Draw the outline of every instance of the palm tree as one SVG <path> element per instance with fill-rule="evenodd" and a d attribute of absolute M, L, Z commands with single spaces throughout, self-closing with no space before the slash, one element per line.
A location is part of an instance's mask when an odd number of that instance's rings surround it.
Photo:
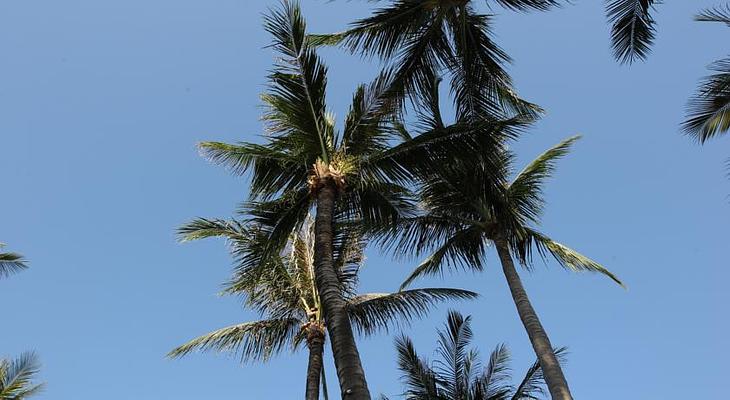
<path fill-rule="evenodd" d="M 730 57 L 712 63 L 709 68 L 715 73 L 702 81 L 696 94 L 690 99 L 688 107 L 688 116 L 683 125 L 685 133 L 695 138 L 701 143 L 718 135 L 728 132 L 730 128 Z M 730 5 L 707 10 L 695 17 L 697 21 L 718 22 L 730 25 Z"/>
<path fill-rule="evenodd" d="M 513 89 L 511 79 L 503 66 L 510 62 L 510 58 L 491 38 L 492 15 L 477 13 L 471 0 L 394 0 L 388 5 L 376 10 L 370 17 L 354 21 L 346 31 L 334 34 L 313 35 L 314 42 L 320 45 L 341 45 L 353 52 L 369 56 L 375 55 L 391 63 L 394 77 L 390 95 L 399 99 L 408 98 L 414 100 L 421 96 L 430 96 L 431 76 L 449 75 L 458 121 L 501 118 L 513 115 L 535 117 L 541 110 L 535 105 L 520 99 Z M 558 0 L 496 0 L 499 4 L 508 9 L 522 11 L 531 10 L 547 10 L 559 4 Z"/>
<path fill-rule="evenodd" d="M 0 252 L 0 278 L 6 277 L 19 271 L 28 268 L 22 256 L 16 253 L 12 253 Z M 0 250 L 6 245 L 0 243 Z"/>
<path fill-rule="evenodd" d="M 292 232 L 298 231 L 312 208 L 316 207 L 315 223 L 314 276 L 336 365 L 342 396 L 347 399 L 370 399 L 347 308 L 347 302 L 340 289 L 333 253 L 333 224 L 335 212 L 357 219 L 364 225 L 382 225 L 391 223 L 410 211 L 410 192 L 402 185 L 409 185 L 414 174 L 430 174 L 445 160 L 489 159 L 506 137 L 513 137 L 523 123 L 518 120 L 465 122 L 427 129 L 413 138 L 395 120 L 396 108 L 388 91 L 392 86 L 392 73 L 382 73 L 372 84 L 360 86 L 356 91 L 341 134 L 336 131 L 332 115 L 327 111 L 325 98 L 327 70 L 318 57 L 306 33 L 306 25 L 296 2 L 283 1 L 283 6 L 266 17 L 266 28 L 274 37 L 273 47 L 281 56 L 269 78 L 270 89 L 262 98 L 267 108 L 264 118 L 267 128 L 264 144 L 205 142 L 199 145 L 203 154 L 216 163 L 224 165 L 239 175 L 252 170 L 251 196 L 253 221 L 272 228 L 267 234 L 266 254 L 276 254 L 283 248 Z"/>
<path fill-rule="evenodd" d="M 544 380 L 539 362 L 535 362 L 527 371 L 521 382 L 516 386 L 511 385 L 510 355 L 506 345 L 499 345 L 493 350 L 485 367 L 481 369 L 478 351 L 470 348 L 472 334 L 470 316 L 465 317 L 452 310 L 448 315 L 446 327 L 438 332 L 437 360 L 430 362 L 426 359 L 419 357 L 410 338 L 403 336 L 396 340 L 399 368 L 403 374 L 402 378 L 407 388 L 402 398 L 408 400 L 535 400 L 543 397 L 545 393 L 543 388 Z M 562 348 L 554 351 L 560 357 L 566 349 Z"/>
<path fill-rule="evenodd" d="M 319 400 L 320 376 L 324 387 L 323 354 L 326 322 L 319 293 L 314 282 L 314 265 L 315 233 L 313 219 L 309 218 L 300 232 L 293 235 L 288 244 L 288 254 L 268 258 L 266 269 L 262 271 L 240 266 L 224 292 L 245 295 L 247 307 L 257 310 L 264 319 L 223 328 L 199 337 L 172 351 L 170 355 L 177 358 L 196 350 L 212 350 L 239 353 L 243 360 L 265 361 L 285 348 L 298 349 L 305 341 L 309 351 L 306 390 L 306 400 Z M 342 295 L 345 299 L 347 311 L 356 328 L 366 336 L 388 328 L 393 324 L 404 323 L 427 314 L 431 306 L 440 301 L 451 299 L 471 299 L 476 297 L 475 293 L 457 289 L 432 288 L 409 290 L 392 293 L 375 293 L 356 295 L 357 275 L 363 259 L 364 242 L 354 227 L 338 226 L 335 244 L 336 264 Z M 262 241 L 268 237 L 259 230 L 253 231 L 234 221 L 198 219 L 181 230 L 183 241 L 208 237 L 223 237 L 227 239 L 234 257 L 239 260 L 261 254 Z"/>
<path fill-rule="evenodd" d="M 39 371 L 40 365 L 37 355 L 31 352 L 27 352 L 22 354 L 19 358 L 12 360 L 4 359 L 0 360 L 0 400 L 23 400 L 31 397 L 39 393 L 44 388 L 44 384 L 37 384 L 31 383 Z"/>
<path fill-rule="evenodd" d="M 590 271 L 604 274 L 620 284 L 619 280 L 601 265 L 557 242 L 532 227 L 538 224 L 544 205 L 542 190 L 544 182 L 554 171 L 556 160 L 565 155 L 578 137 L 572 137 L 545 152 L 529 164 L 498 192 L 492 191 L 485 165 L 451 165 L 425 181 L 421 196 L 422 211 L 420 215 L 400 220 L 396 236 L 387 231 L 378 239 L 401 255 L 412 253 L 416 255 L 431 253 L 411 274 L 401 287 L 405 287 L 419 277 L 441 273 L 447 267 L 459 267 L 482 271 L 487 246 L 491 243 L 497 250 L 510 291 L 520 317 L 544 372 L 546 381 L 553 399 L 572 399 L 567 383 L 546 333 L 523 287 L 513 262 L 513 254 L 529 271 L 533 250 L 542 255 L 551 254 L 563 268 L 575 271 Z M 513 155 L 505 149 L 501 172 L 507 177 L 512 169 Z"/>

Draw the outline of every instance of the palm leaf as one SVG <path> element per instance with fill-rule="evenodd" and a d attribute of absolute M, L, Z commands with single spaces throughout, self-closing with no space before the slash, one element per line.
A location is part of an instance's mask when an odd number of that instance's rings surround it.
<path fill-rule="evenodd" d="M 22 270 L 27 269 L 27 265 L 24 259 L 20 254 L 12 253 L 8 253 L 0 252 L 0 278 L 3 278 L 18 272 Z M 1 244 L 0 248 L 2 248 Z"/>
<path fill-rule="evenodd" d="M 439 288 L 423 288 L 390 293 L 373 293 L 356 296 L 348 301 L 348 310 L 354 326 L 362 333 L 367 335 L 383 330 L 387 331 L 392 324 L 409 324 L 412 320 L 426 316 L 433 306 L 440 302 L 451 300 L 470 300 L 479 296 L 475 293 L 467 290 Z"/>
<path fill-rule="evenodd" d="M 398 367 L 403 373 L 401 378 L 406 385 L 406 391 L 403 396 L 408 399 L 417 399 L 430 400 L 443 399 L 437 385 L 438 379 L 434 371 L 428 365 L 428 363 L 420 359 L 416 351 L 410 338 L 403 336 L 396 338 L 396 347 L 398 355 Z"/>
<path fill-rule="evenodd" d="M 401 285 L 401 289 L 408 287 L 413 281 L 424 276 L 443 274 L 444 267 L 458 268 L 479 271 L 483 270 L 482 259 L 485 250 L 483 237 L 480 230 L 471 227 L 459 231 L 449 238 L 428 257 L 417 266 L 404 281 Z"/>
<path fill-rule="evenodd" d="M 510 400 L 536 400 L 541 398 L 547 394 L 544 387 L 545 383 L 543 374 L 540 366 L 539 361 L 535 361 L 529 369 L 520 383 L 516 388 Z M 567 350 L 565 346 L 560 348 L 555 348 L 553 352 L 562 366 L 565 362 Z"/>
<path fill-rule="evenodd" d="M 708 22 L 717 22 L 726 24 L 730 26 L 730 5 L 720 6 L 713 8 L 707 9 L 702 12 L 695 17 L 695 21 Z"/>
<path fill-rule="evenodd" d="M 655 22 L 650 13 L 656 0 L 610 0 L 607 4 L 607 14 L 612 27 L 611 35 L 613 52 L 616 59 L 623 63 L 629 63 L 646 58 L 654 41 L 656 32 Z"/>
<path fill-rule="evenodd" d="M 238 221 L 232 220 L 214 219 L 198 218 L 178 228 L 177 234 L 180 241 L 185 242 L 214 237 L 223 237 L 230 240 L 239 241 L 246 240 L 250 237 L 251 233 L 244 224 Z"/>
<path fill-rule="evenodd" d="M 703 79 L 697 92 L 690 100 L 687 107 L 688 116 L 682 127 L 685 133 L 695 138 L 701 143 L 717 135 L 727 132 L 730 128 L 730 57 L 711 64 L 710 69 L 716 73 Z"/>
<path fill-rule="evenodd" d="M 214 164 L 224 166 L 236 175 L 241 175 L 251 169 L 253 173 L 251 188 L 251 194 L 255 196 L 262 195 L 266 197 L 281 191 L 290 190 L 306 178 L 308 170 L 307 166 L 313 163 L 313 158 L 305 152 L 291 153 L 279 148 L 281 144 L 267 146 L 248 143 L 229 144 L 218 142 L 201 142 L 199 146 L 201 154 Z M 318 154 L 318 147 L 313 150 Z"/>
<path fill-rule="evenodd" d="M 263 98 L 269 106 L 269 111 L 264 118 L 272 132 L 281 133 L 278 139 L 291 143 L 293 139 L 301 146 L 306 146 L 309 154 L 316 154 L 314 149 L 319 148 L 320 156 L 325 163 L 329 163 L 329 153 L 334 142 L 327 127 L 326 96 L 327 70 L 308 42 L 306 35 L 306 23 L 296 2 L 284 1 L 279 9 L 272 10 L 265 18 L 265 28 L 274 38 L 273 48 L 286 56 L 270 76 L 270 93 Z"/>
<path fill-rule="evenodd" d="M 511 10 L 518 11 L 531 11 L 529 10 L 546 11 L 552 8 L 560 6 L 561 2 L 554 0 L 495 0 L 503 7 Z"/>
<path fill-rule="evenodd" d="M 603 274 L 608 277 L 621 286 L 626 287 L 619 278 L 600 264 L 577 252 L 561 244 L 534 230 L 528 229 L 526 231 L 528 238 L 527 242 L 533 244 L 541 255 L 551 254 L 558 263 L 565 269 L 576 272 L 591 272 Z"/>
<path fill-rule="evenodd" d="M 299 319 L 268 319 L 240 324 L 220 329 L 192 340 L 185 344 L 174 349 L 169 353 L 168 357 L 177 358 L 187 355 L 195 351 L 211 351 L 231 353 L 239 355 L 243 361 L 266 361 L 272 356 L 278 353 L 286 346 L 293 344 L 293 339 L 299 329 Z"/>
<path fill-rule="evenodd" d="M 555 170 L 557 161 L 568 154 L 572 145 L 581 137 L 579 136 L 573 136 L 563 141 L 544 152 L 527 165 L 520 173 L 518 173 L 508 188 L 508 194 L 510 203 L 517 208 L 519 214 L 524 216 L 534 222 L 539 222 L 545 202 L 543 196 L 543 188 L 545 180 L 551 177 Z"/>
<path fill-rule="evenodd" d="M 26 352 L 16 359 L 12 360 L 0 360 L 0 399 L 15 400 L 25 399 L 39 393 L 44 388 L 44 384 L 33 384 L 31 380 L 39 373 L 40 367 L 40 363 L 37 355 L 32 352 Z"/>
<path fill-rule="evenodd" d="M 511 358 L 509 350 L 504 344 L 499 344 L 492 352 L 483 373 L 478 382 L 484 394 L 484 399 L 496 400 L 507 399 L 512 390 L 510 383 L 511 377 L 510 369 L 509 365 Z"/>
<path fill-rule="evenodd" d="M 442 383 L 442 389 L 447 398 L 452 399 L 462 399 L 470 388 L 466 385 L 469 379 L 467 372 L 467 363 L 469 359 L 469 353 L 467 349 L 473 337 L 473 333 L 470 326 L 471 316 L 464 317 L 459 313 L 455 311 L 450 311 L 448 315 L 446 327 L 438 332 L 438 344 L 437 353 L 440 357 L 434 363 L 434 370 L 439 376 Z"/>

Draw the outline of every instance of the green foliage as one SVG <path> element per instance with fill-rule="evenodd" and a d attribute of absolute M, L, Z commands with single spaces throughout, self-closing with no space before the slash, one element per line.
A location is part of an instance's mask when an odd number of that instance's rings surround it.
<path fill-rule="evenodd" d="M 16 253 L 8 252 L 0 252 L 0 278 L 3 278 L 18 272 L 22 270 L 27 269 L 27 265 L 25 261 L 22 256 Z M 0 250 L 6 245 L 0 243 Z"/>
<path fill-rule="evenodd" d="M 701 80 L 698 90 L 689 101 L 687 108 L 687 118 L 683 124 L 683 131 L 702 143 L 716 136 L 727 132 L 730 128 L 730 58 L 726 58 L 710 64 L 709 69 L 715 73 Z M 730 26 L 730 5 L 725 8 L 720 7 L 707 10 L 697 16 L 696 20 L 700 21 L 725 23 Z"/>
<path fill-rule="evenodd" d="M 44 384 L 37 384 L 32 382 L 39 373 L 40 365 L 37 355 L 32 352 L 26 352 L 16 359 L 4 359 L 0 360 L 0 400 L 23 400 L 34 396 L 40 393 L 44 389 Z"/>
<path fill-rule="evenodd" d="M 646 58 L 655 39 L 656 33 L 655 22 L 650 13 L 657 1 L 653 0 L 609 0 L 606 7 L 608 18 L 612 26 L 611 35 L 613 52 L 616 59 L 623 63 L 629 63 Z"/>
<path fill-rule="evenodd" d="M 449 77 L 457 113 L 457 121 L 462 122 L 486 119 L 502 119 L 506 116 L 520 115 L 534 118 L 541 110 L 536 106 L 519 98 L 513 89 L 511 79 L 503 67 L 510 62 L 510 58 L 491 38 L 491 16 L 475 12 L 471 1 L 421 1 L 395 0 L 388 5 L 375 10 L 371 16 L 353 22 L 348 30 L 336 34 L 311 36 L 312 42 L 317 45 L 338 45 L 367 56 L 377 56 L 392 65 L 393 82 L 388 94 L 402 106 L 406 97 L 417 103 L 425 101 L 430 95 L 434 76 L 445 75 Z M 560 4 L 552 0 L 497 0 L 499 4 L 506 8 L 519 11 L 534 10 L 546 10 Z"/>
<path fill-rule="evenodd" d="M 398 366 L 402 373 L 402 380 L 406 388 L 402 397 L 408 400 L 521 400 L 547 398 L 541 369 L 537 361 L 527 371 L 523 378 L 517 386 L 511 385 L 510 355 L 506 345 L 498 345 L 491 353 L 487 364 L 481 367 L 478 350 L 470 348 L 473 335 L 470 324 L 470 317 L 465 318 L 459 313 L 453 311 L 449 313 L 446 326 L 438 332 L 438 346 L 435 352 L 437 358 L 432 361 L 419 357 L 410 338 L 402 336 L 395 341 L 398 354 Z M 565 353 L 565 348 L 555 350 L 562 360 Z"/>
<path fill-rule="evenodd" d="M 400 220 L 397 227 L 376 233 L 374 238 L 401 257 L 429 255 L 411 274 L 401 286 L 405 287 L 421 276 L 442 274 L 445 269 L 461 269 L 482 270 L 486 248 L 490 242 L 506 241 L 512 252 L 526 268 L 530 268 L 534 251 L 543 257 L 549 253 L 565 268 L 572 271 L 585 271 L 602 273 L 620 284 L 618 278 L 598 263 L 538 232 L 533 226 L 539 224 L 544 206 L 543 190 L 546 180 L 554 173 L 556 161 L 565 156 L 578 137 L 571 137 L 546 151 L 530 163 L 509 182 L 495 186 L 491 177 L 495 174 L 500 174 L 504 177 L 498 182 L 505 182 L 513 169 L 513 155 L 506 147 L 501 153 L 501 164 L 496 168 L 488 168 L 483 164 L 445 166 L 442 171 L 425 179 L 420 195 L 421 212 L 417 216 Z"/>
<path fill-rule="evenodd" d="M 263 319 L 223 328 L 194 339 L 170 352 L 169 357 L 182 357 L 196 350 L 224 352 L 238 354 L 243 361 L 265 361 L 285 349 L 296 350 L 305 338 L 301 329 L 307 322 L 324 321 L 318 293 L 314 283 L 314 220 L 308 216 L 303 227 L 288 239 L 284 252 L 272 257 L 260 258 L 268 238 L 265 232 L 272 228 L 250 223 L 233 221 L 197 219 L 178 230 L 182 241 L 214 237 L 225 238 L 236 263 L 232 279 L 225 285 L 224 293 L 243 296 L 245 307 L 258 312 Z M 465 290 L 437 288 L 416 289 L 393 293 L 375 293 L 356 295 L 357 274 L 362 264 L 365 244 L 357 223 L 338 223 L 335 230 L 334 245 L 335 265 L 338 269 L 342 294 L 348 304 L 348 309 L 354 325 L 362 334 L 368 335 L 397 326 L 405 326 L 414 319 L 424 317 L 435 304 L 449 300 L 474 299 L 477 294 Z"/>

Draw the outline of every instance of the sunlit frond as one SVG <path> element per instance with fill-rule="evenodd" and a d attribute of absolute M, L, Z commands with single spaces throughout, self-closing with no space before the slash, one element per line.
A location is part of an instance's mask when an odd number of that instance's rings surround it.
<path fill-rule="evenodd" d="M 40 363 L 37 355 L 32 352 L 26 352 L 16 359 L 11 360 L 7 359 L 0 360 L 0 399 L 5 400 L 20 400 L 29 398 L 41 392 L 45 385 L 33 383 L 40 370 Z"/>
<path fill-rule="evenodd" d="M 477 298 L 477 294 L 468 290 L 440 288 L 423 288 L 390 293 L 373 293 L 356 296 L 348 301 L 348 309 L 353 324 L 360 332 L 367 335 L 382 330 L 387 331 L 391 326 L 407 324 L 413 320 L 426 316 L 433 306 L 441 302 L 452 300 L 467 300 Z"/>
<path fill-rule="evenodd" d="M 527 237 L 524 243 L 525 246 L 535 246 L 541 255 L 550 254 L 565 269 L 576 272 L 592 272 L 602 274 L 608 277 L 618 284 L 624 287 L 624 285 L 619 278 L 600 264 L 581 254 L 555 241 L 535 230 L 527 229 L 526 232 Z M 528 249 L 527 254 L 530 254 Z"/>
<path fill-rule="evenodd" d="M 170 352 L 167 357 L 178 358 L 196 351 L 210 351 L 230 353 L 240 356 L 243 361 L 266 361 L 272 356 L 278 353 L 288 346 L 292 345 L 292 340 L 299 330 L 299 319 L 271 319 L 244 323 L 220 329 L 194 339 Z"/>
<path fill-rule="evenodd" d="M 251 233 L 242 222 L 234 220 L 198 218 L 178 228 L 177 232 L 180 241 L 184 242 L 197 240 L 214 237 L 223 237 L 229 240 L 246 240 L 250 237 Z"/>
<path fill-rule="evenodd" d="M 705 78 L 694 96 L 690 100 L 687 107 L 688 116 L 683 125 L 684 132 L 696 139 L 701 143 L 718 135 L 728 132 L 730 128 L 730 57 L 711 64 L 709 68 L 716 73 Z"/>

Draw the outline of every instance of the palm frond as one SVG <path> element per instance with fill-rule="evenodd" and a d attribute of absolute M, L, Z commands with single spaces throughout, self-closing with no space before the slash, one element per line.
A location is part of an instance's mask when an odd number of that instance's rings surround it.
<path fill-rule="evenodd" d="M 347 192 L 340 196 L 339 202 L 348 219 L 356 219 L 366 228 L 370 226 L 389 226 L 395 223 L 398 219 L 412 215 L 414 206 L 411 193 L 408 189 L 397 184 L 365 180 L 361 180 L 353 183 L 353 190 Z"/>
<path fill-rule="evenodd" d="M 309 214 L 312 202 L 308 187 L 302 187 L 295 190 L 287 191 L 277 198 L 269 201 L 247 202 L 242 208 L 240 213 L 250 215 L 250 220 L 259 226 L 265 227 L 268 238 L 266 242 L 267 253 L 272 255 L 281 251 L 292 233 L 297 231 L 301 228 Z"/>
<path fill-rule="evenodd" d="M 350 29 L 337 35 L 329 35 L 326 40 L 319 40 L 318 42 L 334 43 L 339 42 L 352 51 L 358 50 L 365 54 L 378 56 L 385 59 L 393 57 L 399 49 L 404 47 L 409 38 L 419 36 L 434 19 L 434 8 L 428 2 L 404 0 L 396 0 L 388 6 L 375 10 L 370 17 L 353 22 Z"/>
<path fill-rule="evenodd" d="M 0 278 L 3 278 L 20 271 L 28 268 L 26 262 L 23 257 L 19 254 L 10 252 L 0 252 Z M 0 243 L 0 250 L 4 246 Z"/>
<path fill-rule="evenodd" d="M 343 294 L 346 298 L 355 296 L 357 286 L 359 282 L 358 276 L 365 259 L 364 252 L 367 242 L 364 236 L 360 221 L 356 220 L 348 220 L 339 213 L 336 217 L 333 240 L 333 260 L 334 267 L 338 274 L 339 281 L 342 286 Z"/>
<path fill-rule="evenodd" d="M 0 399 L 17 400 L 28 398 L 40 392 L 44 388 L 44 384 L 32 384 L 33 380 L 39 372 L 40 368 L 40 363 L 37 355 L 33 352 L 26 352 L 16 359 L 10 360 L 5 359 L 0 361 Z"/>
<path fill-rule="evenodd" d="M 307 166 L 312 163 L 312 156 L 306 152 L 292 153 L 283 149 L 281 143 L 273 143 L 270 139 L 268 146 L 243 142 L 235 144 L 231 144 L 219 142 L 200 142 L 199 148 L 202 155 L 212 163 L 226 167 L 235 175 L 241 175 L 250 170 L 253 172 L 251 187 L 251 194 L 255 196 L 261 195 L 269 196 L 280 191 L 290 190 L 306 178 L 308 170 Z M 293 138 L 281 137 L 278 141 L 288 140 Z M 318 154 L 319 149 L 317 146 L 313 151 L 315 155 Z"/>
<path fill-rule="evenodd" d="M 609 0 L 606 8 L 609 21 L 612 25 L 611 35 L 613 52 L 616 59 L 623 63 L 631 63 L 637 60 L 642 60 L 646 58 L 654 41 L 656 32 L 654 19 L 650 16 L 656 0 Z"/>
<path fill-rule="evenodd" d="M 557 161 L 568 154 L 572 145 L 581 137 L 579 136 L 573 136 L 563 141 L 544 152 L 527 165 L 521 172 L 517 174 L 508 188 L 508 192 L 509 200 L 513 207 L 516 207 L 519 213 L 528 219 L 534 222 L 538 222 L 542 214 L 544 203 L 543 192 L 543 188 L 545 180 L 551 177 L 555 170 Z"/>
<path fill-rule="evenodd" d="M 330 152 L 335 141 L 331 131 L 328 127 L 326 104 L 327 69 L 308 42 L 306 34 L 306 25 L 297 2 L 284 0 L 280 8 L 272 10 L 265 18 L 265 28 L 274 38 L 273 48 L 284 56 L 270 76 L 270 91 L 262 98 L 268 106 L 268 110 L 264 117 L 275 144 L 288 149 L 296 148 L 295 143 L 310 158 L 307 165 L 311 165 L 319 157 L 328 164 Z"/>
<path fill-rule="evenodd" d="M 220 329 L 194 339 L 183 345 L 176 348 L 169 353 L 168 357 L 177 358 L 187 355 L 195 351 L 210 351 L 230 353 L 241 356 L 242 362 L 251 361 L 266 361 L 272 356 L 278 353 L 287 346 L 292 345 L 294 336 L 298 333 L 300 320 L 294 319 L 270 319 L 244 323 Z"/>
<path fill-rule="evenodd" d="M 485 242 L 480 230 L 471 227 L 459 231 L 449 238 L 428 257 L 415 268 L 404 281 L 401 285 L 401 289 L 408 287 L 415 280 L 422 277 L 432 275 L 443 274 L 445 267 L 478 271 L 483 269 L 482 261 L 485 249 Z"/>
<path fill-rule="evenodd" d="M 341 147 L 346 154 L 350 155 L 361 156 L 385 150 L 392 135 L 389 126 L 396 112 L 395 104 L 388 96 L 388 91 L 392 83 L 392 73 L 387 70 L 380 73 L 373 82 L 368 85 L 362 85 L 357 89 L 345 121 Z"/>
<path fill-rule="evenodd" d="M 704 79 L 696 93 L 690 100 L 687 107 L 688 116 L 683 125 L 684 132 L 703 143 L 707 140 L 730 130 L 730 57 L 711 64 L 710 69 L 716 73 Z"/>
<path fill-rule="evenodd" d="M 518 11 L 529 11 L 533 10 L 540 11 L 546 11 L 561 5 L 560 1 L 552 0 L 495 0 L 503 7 L 511 10 Z"/>
<path fill-rule="evenodd" d="M 197 218 L 192 221 L 178 228 L 177 233 L 180 242 L 185 242 L 214 237 L 223 237 L 229 240 L 246 240 L 250 237 L 251 233 L 242 222 L 233 220 Z"/>
<path fill-rule="evenodd" d="M 438 303 L 450 300 L 470 300 L 479 296 L 475 293 L 468 290 L 440 288 L 423 288 L 390 293 L 373 293 L 356 296 L 348 301 L 348 311 L 355 327 L 362 333 L 366 335 L 372 334 L 380 330 L 387 330 L 394 324 L 408 324 L 413 320 L 426 316 L 433 306 Z"/>
<path fill-rule="evenodd" d="M 398 367 L 403 374 L 401 378 L 406 386 L 406 391 L 403 396 L 408 399 L 442 399 L 437 383 L 438 378 L 426 361 L 420 359 L 416 351 L 410 338 L 403 336 L 396 338 L 396 347 L 398 355 Z"/>
<path fill-rule="evenodd" d="M 476 14 L 468 4 L 448 12 L 446 19 L 452 35 L 454 44 L 454 53 L 447 66 L 452 75 L 451 90 L 454 95 L 456 107 L 457 121 L 472 121 L 484 119 L 503 119 L 504 106 L 511 103 L 501 95 L 511 93 L 511 80 L 503 66 L 511 61 L 508 55 L 489 37 L 491 21 L 490 17 L 486 15 Z"/>
<path fill-rule="evenodd" d="M 438 331 L 438 344 L 437 353 L 440 358 L 434 361 L 434 370 L 439 376 L 443 383 L 442 389 L 447 398 L 454 399 L 460 399 L 464 397 L 469 389 L 467 384 L 469 379 L 467 375 L 467 362 L 469 353 L 467 349 L 473 337 L 473 333 L 471 327 L 471 316 L 464 317 L 459 313 L 455 311 L 450 311 L 447 318 L 447 323 L 445 329 Z"/>
<path fill-rule="evenodd" d="M 529 369 L 520 383 L 516 388 L 510 400 L 535 400 L 541 398 L 547 394 L 545 387 L 544 377 L 540 366 L 539 361 L 535 361 Z M 566 347 L 554 348 L 554 352 L 558 360 L 561 365 L 565 363 L 567 351 Z"/>
<path fill-rule="evenodd" d="M 507 347 L 503 344 L 499 344 L 492 352 L 482 375 L 477 381 L 484 395 L 484 399 L 496 400 L 507 399 L 512 390 L 511 383 L 511 372 L 509 364 L 511 360 L 511 356 Z"/>
<path fill-rule="evenodd" d="M 455 164 L 474 165 L 484 162 L 486 171 L 498 171 L 501 167 L 503 150 L 506 142 L 519 136 L 529 123 L 523 119 L 515 118 L 501 121 L 494 120 L 458 123 L 420 133 L 411 139 L 393 147 L 386 151 L 368 157 L 362 165 L 364 173 L 374 176 L 380 176 L 404 184 L 415 177 L 425 177 L 442 173 L 445 165 Z M 489 177 L 496 185 L 500 185 L 504 178 L 502 174 L 496 172 Z"/>
<path fill-rule="evenodd" d="M 524 244 L 528 246 L 534 245 L 542 256 L 550 253 L 558 263 L 565 269 L 576 272 L 591 272 L 603 274 L 608 277 L 621 286 L 626 287 L 619 278 L 600 264 L 581 254 L 559 243 L 554 241 L 541 233 L 531 229 L 526 230 L 527 239 Z M 530 254 L 528 249 L 527 254 Z"/>
<path fill-rule="evenodd" d="M 730 26 L 730 5 L 718 6 L 713 8 L 707 9 L 703 11 L 695 17 L 695 21 L 708 22 L 717 22 L 726 24 Z"/>

